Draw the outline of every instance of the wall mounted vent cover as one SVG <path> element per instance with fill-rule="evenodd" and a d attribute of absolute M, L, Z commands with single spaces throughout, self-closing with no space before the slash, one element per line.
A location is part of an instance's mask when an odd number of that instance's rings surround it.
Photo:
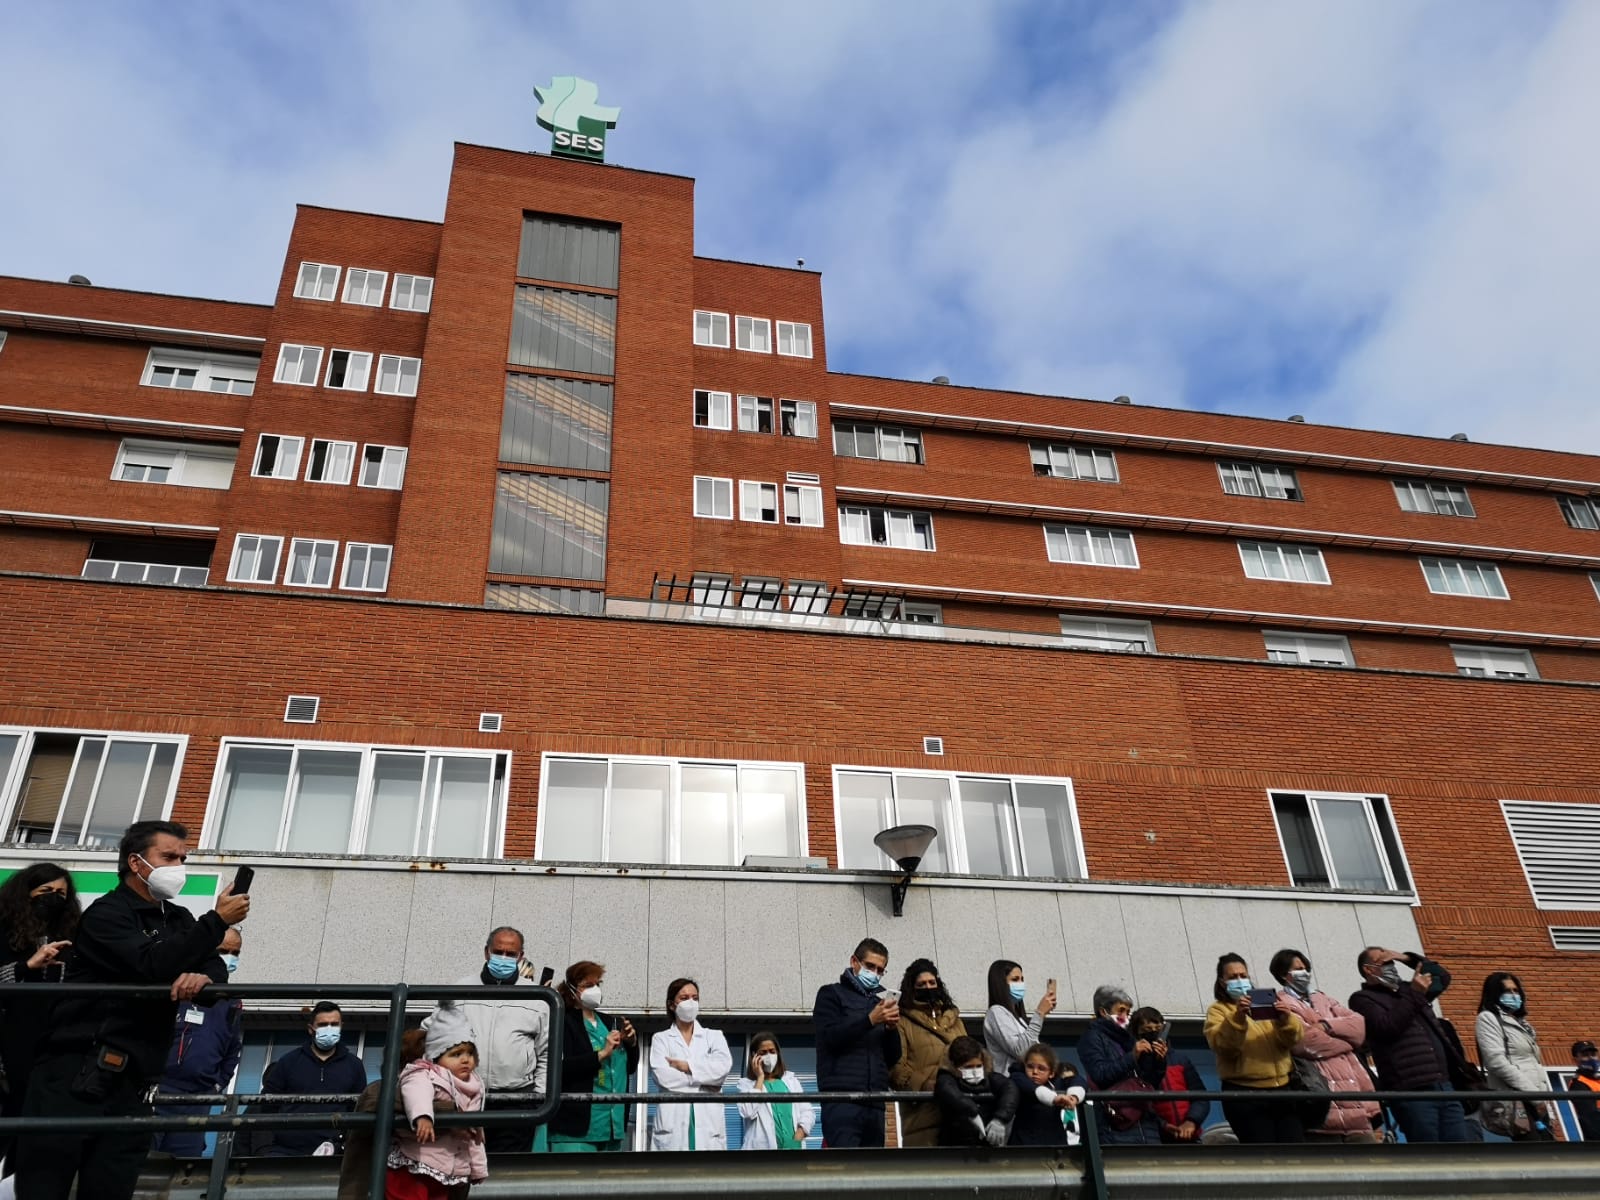
<path fill-rule="evenodd" d="M 945 751 L 942 737 L 923 737 L 923 750 L 926 755 L 943 755 Z"/>
<path fill-rule="evenodd" d="M 478 731 L 484 733 L 501 733 L 503 719 L 502 714 L 485 712 L 480 714 L 478 726 Z"/>
<path fill-rule="evenodd" d="M 1600 951 L 1600 927 L 1592 926 L 1548 926 L 1553 947 L 1560 951 Z"/>
<path fill-rule="evenodd" d="M 316 696 L 298 695 L 289 695 L 283 720 L 290 723 L 315 723 L 318 718 L 320 698 Z"/>
<path fill-rule="evenodd" d="M 820 484 L 820 475 L 816 473 L 798 472 L 791 471 L 786 473 L 786 482 L 797 484 Z"/>

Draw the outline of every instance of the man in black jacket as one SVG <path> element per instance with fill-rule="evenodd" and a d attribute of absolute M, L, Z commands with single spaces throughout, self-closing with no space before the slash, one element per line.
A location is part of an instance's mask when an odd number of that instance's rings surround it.
<path fill-rule="evenodd" d="M 307 1028 L 308 1040 L 273 1062 L 262 1075 L 263 1093 L 305 1095 L 346 1094 L 359 1095 L 368 1084 L 364 1063 L 342 1045 L 342 1009 L 332 1001 L 320 1001 L 314 1006 Z M 342 1152 L 343 1136 L 331 1125 L 320 1128 L 275 1131 L 266 1152 L 270 1156 L 304 1156 Z M 270 1110 L 291 1114 L 353 1112 L 356 1101 L 305 1101 L 274 1102 Z"/>
<path fill-rule="evenodd" d="M 882 978 L 888 967 L 888 952 L 881 942 L 867 937 L 858 945 L 838 983 L 821 986 L 814 1004 L 813 1023 L 817 1052 L 818 1087 L 822 1092 L 889 1090 L 888 1070 L 901 1056 L 898 999 L 883 996 Z M 885 1113 L 882 1104 L 825 1103 L 821 1106 L 824 1143 L 829 1148 L 883 1147 L 885 1136 Z"/>
<path fill-rule="evenodd" d="M 160 984 L 171 988 L 164 998 L 70 997 L 60 1003 L 31 1079 L 23 1114 L 32 1118 L 149 1115 L 149 1096 L 166 1062 L 178 1004 L 194 1000 L 205 985 L 225 982 L 229 974 L 217 950 L 229 926 L 243 920 L 249 911 L 249 896 L 233 896 L 231 885 L 223 889 L 213 910 L 196 919 L 187 909 L 173 903 L 186 881 L 187 829 L 172 822 L 142 821 L 127 828 L 118 849 L 118 887 L 86 908 L 76 934 L 65 981 L 73 983 Z M 66 1200 L 76 1177 L 79 1196 L 96 1200 L 125 1200 L 132 1195 L 151 1140 L 148 1130 L 97 1134 L 31 1134 L 18 1139 L 17 1192 L 30 1200 Z"/>

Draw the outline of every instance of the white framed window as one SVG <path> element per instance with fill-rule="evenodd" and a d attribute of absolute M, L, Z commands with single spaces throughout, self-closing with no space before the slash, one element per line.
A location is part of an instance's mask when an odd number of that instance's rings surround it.
<path fill-rule="evenodd" d="M 900 607 L 900 612 L 897 619 L 903 623 L 925 625 L 943 625 L 942 605 L 936 603 L 924 602 L 904 602 Z"/>
<path fill-rule="evenodd" d="M 852 457 L 919 464 L 924 462 L 923 444 L 920 431 L 915 429 L 851 423 L 834 423 L 833 428 L 834 449 L 836 456 Z"/>
<path fill-rule="evenodd" d="M 737 866 L 751 856 L 796 857 L 806 854 L 804 766 L 800 763 L 733 760 L 702 760 L 625 756 L 575 756 L 547 752 L 542 756 L 535 856 L 541 860 L 595 862 Z"/>
<path fill-rule="evenodd" d="M 690 589 L 690 600 L 692 604 L 714 608 L 723 608 L 732 605 L 733 579 L 731 575 L 697 572 L 691 576 Z"/>
<path fill-rule="evenodd" d="M 780 433 L 784 436 L 811 438 L 817 438 L 816 402 L 803 400 L 780 399 Z"/>
<path fill-rule="evenodd" d="M 344 485 L 349 483 L 352 475 L 356 446 L 355 442 L 337 441 L 326 439 L 312 439 L 308 456 L 305 480 L 309 482 Z"/>
<path fill-rule="evenodd" d="M 828 609 L 832 591 L 827 584 L 819 581 L 791 580 L 786 587 L 788 609 L 792 612 L 808 615 L 825 615 Z"/>
<path fill-rule="evenodd" d="M 896 770 L 834 766 L 835 823 L 841 869 L 893 869 L 894 865 L 871 841 L 880 830 L 904 823 L 928 824 L 939 830 L 918 871 L 1061 879 L 1083 878 L 1087 875 L 1071 779 Z"/>
<path fill-rule="evenodd" d="M 778 493 L 776 484 L 757 481 L 741 480 L 740 485 L 740 518 L 744 521 L 763 523 L 778 523 Z"/>
<path fill-rule="evenodd" d="M 156 440 L 124 439 L 119 447 L 111 478 L 120 481 L 165 484 L 221 490 L 229 488 L 237 456 L 237 448 L 206 443 L 165 442 Z"/>
<path fill-rule="evenodd" d="M 265 478 L 296 479 L 304 443 L 303 437 L 264 433 L 259 436 L 257 449 L 252 468 L 252 476 Z"/>
<path fill-rule="evenodd" d="M 1291 468 L 1265 465 L 1244 461 L 1224 461 L 1217 464 L 1223 490 L 1226 494 L 1296 501 L 1303 499 L 1295 472 Z"/>
<path fill-rule="evenodd" d="M 932 518 L 928 513 L 865 506 L 839 505 L 838 516 L 841 542 L 846 544 L 883 546 L 932 552 L 935 548 Z"/>
<path fill-rule="evenodd" d="M 1330 888 L 1383 892 L 1412 892 L 1412 884 L 1406 859 L 1385 795 L 1270 791 L 1269 799 L 1293 887 Z"/>
<path fill-rule="evenodd" d="M 1600 530 L 1600 503 L 1593 498 L 1585 496 L 1559 496 L 1558 505 L 1567 524 L 1574 528 L 1589 530 Z"/>
<path fill-rule="evenodd" d="M 308 262 L 301 262 L 293 296 L 300 298 L 331 302 L 336 298 L 341 267 L 337 265 Z"/>
<path fill-rule="evenodd" d="M 1030 455 L 1035 475 L 1104 482 L 1119 482 L 1119 477 L 1114 453 L 1108 449 L 1077 446 L 1060 443 L 1030 442 Z"/>
<path fill-rule="evenodd" d="M 1089 526 L 1048 524 L 1044 526 L 1048 557 L 1051 562 L 1133 568 L 1139 566 L 1133 535 L 1128 531 Z"/>
<path fill-rule="evenodd" d="M 1536 908 L 1579 911 L 1600 909 L 1600 804 L 1501 800 L 1499 804 Z"/>
<path fill-rule="evenodd" d="M 422 362 L 419 358 L 385 355 L 379 355 L 377 384 L 375 389 L 376 393 L 406 396 L 417 396 Z"/>
<path fill-rule="evenodd" d="M 785 523 L 805 527 L 821 527 L 823 523 L 822 491 L 820 487 L 789 484 L 785 484 L 783 490 Z"/>
<path fill-rule="evenodd" d="M 231 582 L 271 584 L 276 580 L 278 562 L 282 549 L 282 537 L 241 533 L 236 536 L 227 578 Z"/>
<path fill-rule="evenodd" d="M 314 386 L 318 383 L 323 351 L 323 347 L 289 343 L 284 343 L 280 348 L 274 378 L 275 382 L 300 386 Z"/>
<path fill-rule="evenodd" d="M 731 478 L 695 476 L 694 481 L 694 517 L 731 520 L 733 516 L 733 482 Z"/>
<path fill-rule="evenodd" d="M 408 454 L 408 448 L 375 444 L 368 444 L 363 447 L 361 468 L 358 486 L 391 490 L 402 489 Z"/>
<path fill-rule="evenodd" d="M 1130 653 L 1155 653 L 1152 624 L 1147 621 L 1108 618 L 1092 615 L 1059 614 L 1059 621 L 1064 644 L 1076 647 Z"/>
<path fill-rule="evenodd" d="M 345 563 L 340 585 L 341 590 L 376 592 L 385 592 L 392 556 L 392 546 L 384 544 L 352 543 L 346 545 Z"/>
<path fill-rule="evenodd" d="M 811 327 L 809 323 L 799 323 L 779 320 L 776 324 L 777 328 L 777 351 L 778 355 L 808 358 L 812 358 L 811 337 Z"/>
<path fill-rule="evenodd" d="M 1600 572 L 1590 572 L 1589 579 L 1598 599 L 1600 599 Z"/>
<path fill-rule="evenodd" d="M 1331 584 L 1322 553 L 1319 548 L 1248 541 L 1240 541 L 1238 547 L 1246 576 L 1253 579 Z"/>
<path fill-rule="evenodd" d="M 511 756 L 505 753 L 315 742 L 223 740 L 200 844 L 209 850 L 473 858 L 495 858 L 502 852 L 505 796 Z"/>
<path fill-rule="evenodd" d="M 5 842 L 115 847 L 127 826 L 138 820 L 168 819 L 187 743 L 187 737 L 32 727 L 0 726 L 0 808 Z"/>
<path fill-rule="evenodd" d="M 773 399 L 769 397 L 750 395 L 738 395 L 738 427 L 739 431 L 769 434 L 773 432 Z"/>
<path fill-rule="evenodd" d="M 352 267 L 347 270 L 345 287 L 343 297 L 344 302 L 366 306 L 381 307 L 387 281 L 387 272 Z"/>
<path fill-rule="evenodd" d="M 1539 678 L 1532 654 L 1526 649 L 1499 646 L 1450 644 L 1458 674 L 1479 677 L 1534 679 Z"/>
<path fill-rule="evenodd" d="M 736 348 L 740 350 L 764 353 L 771 353 L 771 324 L 768 319 L 742 316 L 738 316 L 735 323 L 736 333 Z"/>
<path fill-rule="evenodd" d="M 696 310 L 694 314 L 694 344 L 722 348 L 728 348 L 730 344 L 729 333 L 729 316 L 725 313 L 702 310 Z"/>
<path fill-rule="evenodd" d="M 1343 636 L 1269 631 L 1263 634 L 1267 656 L 1270 661 L 1308 665 L 1347 667 L 1354 666 L 1353 655 L 1347 638 Z"/>
<path fill-rule="evenodd" d="M 343 390 L 366 391 L 369 384 L 372 360 L 372 353 L 336 349 L 329 351 L 327 371 L 324 382 L 326 387 Z"/>
<path fill-rule="evenodd" d="M 288 562 L 283 582 L 285 586 L 290 586 L 325 589 L 332 587 L 339 546 L 338 541 L 296 538 L 291 541 Z"/>
<path fill-rule="evenodd" d="M 1462 517 L 1475 517 L 1475 512 L 1465 487 L 1422 480 L 1395 480 L 1393 484 L 1399 506 L 1403 511 Z"/>
<path fill-rule="evenodd" d="M 181 390 L 192 390 L 239 395 L 253 395 L 260 360 L 251 357 L 166 349 L 151 349 L 141 379 L 141 385 Z"/>
<path fill-rule="evenodd" d="M 695 427 L 723 430 L 731 429 L 732 394 L 728 392 L 697 389 L 694 393 L 694 423 Z"/>
<path fill-rule="evenodd" d="M 1424 557 L 1419 561 L 1429 589 L 1432 593 L 1502 599 L 1510 598 L 1496 564 L 1465 560 Z"/>
<path fill-rule="evenodd" d="M 433 277 L 399 273 L 395 274 L 390 303 L 392 309 L 425 313 L 430 311 L 434 281 Z"/>
<path fill-rule="evenodd" d="M 778 579 L 747 577 L 741 581 L 739 604 L 740 608 L 764 611 L 775 611 L 779 609 L 782 592 L 781 583 Z"/>

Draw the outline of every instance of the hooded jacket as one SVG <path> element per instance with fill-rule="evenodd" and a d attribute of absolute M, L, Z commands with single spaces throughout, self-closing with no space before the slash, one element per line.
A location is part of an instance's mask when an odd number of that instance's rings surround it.
<path fill-rule="evenodd" d="M 917 1147 L 938 1146 L 940 1120 L 938 1107 L 931 1096 L 939 1068 L 947 1059 L 949 1045 L 958 1037 L 966 1036 L 966 1028 L 958 1010 L 953 1006 L 945 1006 L 936 1011 L 916 1004 L 902 1008 L 899 1026 L 900 1056 L 889 1072 L 890 1086 L 897 1091 L 920 1091 L 930 1093 L 930 1099 L 922 1102 L 902 1102 L 899 1107 L 902 1145 Z"/>
<path fill-rule="evenodd" d="M 995 1119 L 1008 1126 L 1015 1117 L 1018 1106 L 1018 1091 L 1005 1076 L 987 1070 L 982 1081 L 975 1084 L 966 1083 L 952 1066 L 946 1065 L 939 1069 L 934 1087 L 935 1100 L 940 1114 L 939 1146 L 975 1146 L 985 1143 L 974 1122 L 974 1117 L 985 1123 Z"/>
<path fill-rule="evenodd" d="M 480 1182 L 487 1178 L 487 1161 L 481 1128 L 436 1128 L 434 1142 L 418 1143 L 413 1130 L 418 1119 L 434 1117 L 436 1097 L 450 1100 L 458 1113 L 482 1111 L 485 1088 L 475 1071 L 467 1081 L 425 1057 L 406 1066 L 400 1075 L 399 1088 L 408 1125 L 404 1130 L 397 1129 L 388 1159 L 389 1166 L 432 1178 L 449 1186 L 463 1182 Z"/>

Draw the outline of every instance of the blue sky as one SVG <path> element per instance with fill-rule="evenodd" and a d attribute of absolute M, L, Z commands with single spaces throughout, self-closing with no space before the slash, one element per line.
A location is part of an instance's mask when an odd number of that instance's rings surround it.
<path fill-rule="evenodd" d="M 1600 452 L 1599 222 L 1600 4 L 1554 0 L 1308 0 L 853 2 L 562 5 L 511 1 L 131 5 L 108 2 L 13 7 L 0 42 L 1 273 L 255 301 L 271 297 L 296 201 L 438 219 L 454 140 L 544 150 L 532 87 L 557 74 L 581 74 L 622 110 L 611 161 L 696 177 L 699 253 L 787 265 L 799 258 L 823 272 L 831 365 L 839 370 L 1135 401 L 1505 442 Z"/>

